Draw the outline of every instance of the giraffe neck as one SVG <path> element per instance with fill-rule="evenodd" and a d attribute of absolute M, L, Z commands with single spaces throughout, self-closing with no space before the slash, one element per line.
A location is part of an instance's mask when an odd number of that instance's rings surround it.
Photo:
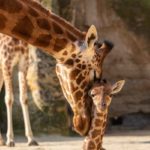
<path fill-rule="evenodd" d="M 82 32 L 75 28 L 70 24 L 63 19 L 42 7 L 39 3 L 32 0 L 0 0 L 0 32 L 20 39 L 25 41 L 40 48 L 44 49 L 44 51 L 50 54 L 56 58 L 60 56 L 62 51 L 65 49 L 67 49 L 71 50 L 73 47 L 72 43 L 73 43 L 78 40 L 83 40 L 84 36 Z"/>
<path fill-rule="evenodd" d="M 87 136 L 86 137 L 84 143 L 84 150 L 91 150 L 89 149 L 97 150 L 101 150 L 102 146 L 103 135 L 104 135 L 106 124 L 107 116 L 107 112 L 108 114 L 107 110 L 104 112 L 99 112 L 95 106 L 93 106 L 93 113 L 91 125 L 90 129 Z"/>

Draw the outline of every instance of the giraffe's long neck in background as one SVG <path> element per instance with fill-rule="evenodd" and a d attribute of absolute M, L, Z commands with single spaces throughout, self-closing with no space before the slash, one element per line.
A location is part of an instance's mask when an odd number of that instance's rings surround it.
<path fill-rule="evenodd" d="M 102 146 L 102 141 L 105 130 L 107 118 L 107 109 L 105 112 L 101 112 L 101 114 L 94 105 L 93 108 L 93 113 L 91 125 L 90 129 L 87 136 L 86 137 L 84 143 L 83 149 L 86 150 L 101 150 Z"/>
<path fill-rule="evenodd" d="M 32 0 L 0 0 L 0 32 L 25 41 L 40 48 L 44 49 L 44 51 L 54 56 L 54 57 L 59 54 L 62 49 L 66 48 L 69 43 L 72 43 L 77 40 L 81 40 L 84 38 L 84 34 L 63 19 L 59 17 L 47 10 L 38 3 Z M 73 47 L 69 47 L 70 49 Z"/>

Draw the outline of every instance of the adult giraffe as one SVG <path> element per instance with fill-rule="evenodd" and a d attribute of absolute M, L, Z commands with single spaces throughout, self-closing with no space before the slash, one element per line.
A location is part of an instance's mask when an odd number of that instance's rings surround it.
<path fill-rule="evenodd" d="M 32 0 L 0 0 L 0 32 L 25 41 L 36 46 L 42 48 L 46 52 L 54 57 L 57 61 L 56 73 L 57 73 L 63 92 L 71 107 L 73 109 L 74 115 L 73 121 L 75 129 L 79 134 L 84 135 L 86 134 L 89 128 L 90 122 L 90 111 L 88 107 L 90 102 L 91 101 L 87 101 L 88 86 L 95 76 L 96 78 L 100 78 L 102 73 L 102 64 L 105 57 L 110 51 L 113 47 L 112 44 L 106 41 L 101 44 L 97 42 L 98 38 L 96 28 L 93 26 L 91 26 L 86 34 L 80 31 L 71 25 L 63 19 L 59 17 L 47 10 L 38 3 Z M 8 109 L 12 109 L 12 100 L 8 98 L 7 105 L 9 105 Z M 9 115 L 11 118 L 11 111 Z"/>

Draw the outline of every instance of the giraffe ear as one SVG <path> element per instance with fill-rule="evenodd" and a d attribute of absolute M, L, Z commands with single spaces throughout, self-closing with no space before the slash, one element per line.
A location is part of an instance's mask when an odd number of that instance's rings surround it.
<path fill-rule="evenodd" d="M 120 92 L 124 85 L 125 84 L 125 80 L 121 80 L 112 85 L 111 93 L 109 94 L 113 94 L 112 95 L 117 93 Z"/>
<path fill-rule="evenodd" d="M 89 47 L 93 47 L 95 42 L 98 38 L 96 27 L 93 25 L 92 24 L 88 31 L 86 35 L 85 42 L 88 48 Z"/>

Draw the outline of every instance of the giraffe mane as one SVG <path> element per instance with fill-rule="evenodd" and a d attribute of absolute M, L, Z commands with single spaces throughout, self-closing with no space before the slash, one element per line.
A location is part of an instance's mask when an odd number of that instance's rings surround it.
<path fill-rule="evenodd" d="M 39 11 L 45 12 L 44 13 L 48 16 L 46 17 L 50 17 L 50 19 L 51 19 L 57 24 L 58 24 L 63 28 L 65 27 L 70 34 L 73 33 L 73 34 L 79 36 L 75 38 L 78 38 L 83 39 L 85 36 L 85 34 L 83 33 L 78 29 L 74 27 L 71 23 L 60 17 L 56 15 L 49 10 L 47 9 L 38 2 L 36 0 L 30 1 L 32 0 L 22 0 L 20 1 L 27 2 L 34 8 Z"/>
<path fill-rule="evenodd" d="M 69 31 L 70 33 L 70 31 L 76 35 L 78 35 L 80 38 L 81 39 L 85 38 L 85 34 L 78 29 L 76 28 L 70 23 L 62 18 L 58 16 L 53 13 L 50 13 L 53 15 L 51 16 L 53 20 L 54 18 L 55 22 L 57 19 L 57 23 L 60 23 L 63 29 L 64 25 Z"/>
<path fill-rule="evenodd" d="M 19 0 L 25 2 L 26 3 L 27 2 L 33 7 L 34 5 L 34 8 L 43 12 L 49 16 L 50 15 L 50 11 L 43 6 L 42 7 L 41 3 L 40 3 L 35 0 L 30 1 L 32 0 Z"/>

